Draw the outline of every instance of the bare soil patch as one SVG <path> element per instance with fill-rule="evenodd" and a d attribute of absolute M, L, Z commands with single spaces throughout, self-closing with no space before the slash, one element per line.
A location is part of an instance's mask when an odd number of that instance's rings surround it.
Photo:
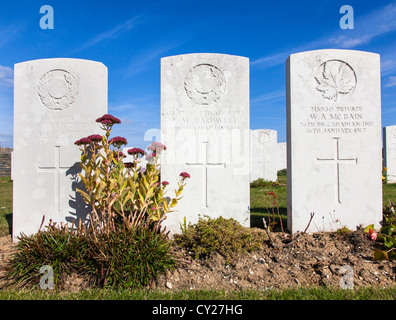
<path fill-rule="evenodd" d="M 203 260 L 195 260 L 186 252 L 178 251 L 188 262 L 177 270 L 162 277 L 158 282 L 157 287 L 174 290 L 183 289 L 266 289 L 277 288 L 282 289 L 301 286 L 321 286 L 325 285 L 339 287 L 345 276 L 342 266 L 351 266 L 354 287 L 376 286 L 387 287 L 396 285 L 396 261 L 373 261 L 373 250 L 380 245 L 370 239 L 360 230 L 348 234 L 328 233 L 303 234 L 298 240 L 290 244 L 290 235 L 282 233 L 270 233 L 275 247 L 271 246 L 267 240 L 262 249 L 242 256 L 227 264 L 222 256 L 216 255 L 209 259 Z"/>
<path fill-rule="evenodd" d="M 190 289 L 216 289 L 220 290 L 247 289 L 255 289 L 262 290 L 274 288 L 282 289 L 303 286 L 321 286 L 326 285 L 339 288 L 340 282 L 348 276 L 342 272 L 344 266 L 351 266 L 353 282 L 355 288 L 371 286 L 376 287 L 393 287 L 396 283 L 396 261 L 373 261 L 373 252 L 375 248 L 381 248 L 380 243 L 372 241 L 363 231 L 359 230 L 347 234 L 329 233 L 322 233 L 304 234 L 290 245 L 290 235 L 278 232 L 271 233 L 273 246 L 266 239 L 263 244 L 263 248 L 257 251 L 245 254 L 229 262 L 217 253 L 206 260 L 195 259 L 187 252 L 178 247 L 173 248 L 183 261 L 178 269 L 160 277 L 155 285 L 156 288 L 169 290 Z M 11 236 L 0 237 L 0 276 L 4 267 L 16 247 L 11 242 Z M 75 291 L 87 287 L 78 277 L 69 277 L 70 285 L 66 290 Z"/>

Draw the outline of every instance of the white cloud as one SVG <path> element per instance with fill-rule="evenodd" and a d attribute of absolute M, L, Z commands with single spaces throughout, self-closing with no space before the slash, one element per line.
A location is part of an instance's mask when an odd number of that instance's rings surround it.
<path fill-rule="evenodd" d="M 98 34 L 78 48 L 77 48 L 68 54 L 70 54 L 75 53 L 80 51 L 91 47 L 97 44 L 106 40 L 114 38 L 132 29 L 142 22 L 141 16 L 139 15 L 131 18 L 117 25 L 111 29 L 106 31 L 99 34 Z"/>
<path fill-rule="evenodd" d="M 289 52 L 280 52 L 282 53 L 278 53 L 267 56 L 254 60 L 249 64 L 253 66 L 255 65 L 259 65 L 262 67 L 269 67 L 277 65 L 284 63 L 289 54 Z"/>
<path fill-rule="evenodd" d="M 385 85 L 385 87 L 391 87 L 396 86 L 396 76 L 391 76 L 388 78 L 388 82 Z"/>
<path fill-rule="evenodd" d="M 384 77 L 396 72 L 396 59 L 394 58 L 396 47 L 389 49 L 388 53 L 384 54 L 381 55 L 381 75 Z"/>
<path fill-rule="evenodd" d="M 272 54 L 251 61 L 251 65 L 266 68 L 278 65 L 284 64 L 288 56 L 293 53 L 329 47 L 336 47 L 342 49 L 349 49 L 370 43 L 374 38 L 396 31 L 396 2 L 393 3 L 355 19 L 355 29 L 351 30 L 345 30 L 339 29 L 333 33 L 291 49 L 285 51 Z M 355 18 L 357 15 L 355 10 L 355 12 Z M 395 63 L 393 60 L 393 66 Z"/>
<path fill-rule="evenodd" d="M 137 74 L 143 71 L 147 68 L 153 65 L 153 61 L 157 61 L 159 65 L 160 58 L 167 52 L 180 46 L 188 41 L 189 37 L 182 39 L 175 39 L 171 42 L 165 44 L 161 42 L 149 49 L 133 57 L 129 66 L 126 71 L 126 76 L 132 76 Z"/>
<path fill-rule="evenodd" d="M 340 31 L 334 36 L 329 38 L 328 41 L 343 48 L 352 48 L 361 45 L 370 43 L 375 38 L 391 32 L 396 31 L 396 3 L 392 3 L 378 10 L 376 10 L 356 19 L 355 25 L 355 29 L 350 32 Z M 356 18 L 356 11 L 355 16 Z"/>
<path fill-rule="evenodd" d="M 8 87 L 12 87 L 13 86 L 13 82 L 14 72 L 12 68 L 0 65 L 0 86 Z"/>
<path fill-rule="evenodd" d="M 253 104 L 255 103 L 264 102 L 270 103 L 282 101 L 285 99 L 286 95 L 284 90 L 277 90 L 279 91 L 275 91 L 261 95 L 258 96 L 254 98 L 252 98 L 250 102 Z"/>
<path fill-rule="evenodd" d="M 85 44 L 87 45 L 85 46 L 89 47 L 94 45 L 107 39 L 115 37 L 125 32 L 130 30 L 138 24 L 139 16 L 130 19 L 116 26 L 110 30 L 107 31 L 100 34 L 99 34 Z"/>

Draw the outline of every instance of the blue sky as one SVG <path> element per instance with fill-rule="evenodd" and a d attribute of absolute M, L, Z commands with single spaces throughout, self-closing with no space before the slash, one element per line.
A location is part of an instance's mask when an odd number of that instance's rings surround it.
<path fill-rule="evenodd" d="M 103 62 L 108 68 L 108 93 L 109 113 L 121 118 L 123 123 L 112 132 L 127 138 L 129 146 L 146 147 L 149 143 L 143 139 L 148 129 L 160 129 L 160 58 L 167 56 L 199 52 L 221 53 L 245 56 L 250 59 L 250 101 L 251 129 L 273 129 L 278 131 L 278 142 L 286 142 L 285 61 L 290 54 L 308 50 L 331 48 L 349 49 L 375 52 L 381 54 L 382 90 L 382 126 L 396 125 L 396 1 L 344 1 L 332 0 L 310 1 L 271 1 L 257 0 L 233 1 L 213 0 L 119 1 L 86 0 L 52 1 L 8 1 L 0 0 L 0 137 L 1 147 L 12 147 L 13 120 L 13 69 L 15 63 L 37 59 L 63 57 L 87 59 Z M 54 29 L 41 30 L 39 22 L 42 16 L 39 11 L 42 5 L 51 5 L 54 11 Z M 339 13 L 342 5 L 351 5 L 354 11 L 354 29 L 341 29 L 339 23 L 343 15 Z"/>

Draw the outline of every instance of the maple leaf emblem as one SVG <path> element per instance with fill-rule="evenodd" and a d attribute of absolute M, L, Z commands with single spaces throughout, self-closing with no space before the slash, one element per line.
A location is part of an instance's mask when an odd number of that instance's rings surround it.
<path fill-rule="evenodd" d="M 351 94 L 354 90 L 356 86 L 356 76 L 354 71 L 349 64 L 340 60 L 330 60 L 323 63 L 319 68 L 318 74 L 314 77 L 317 84 L 316 89 L 321 94 L 324 99 L 330 100 L 337 101 L 340 95 L 346 95 Z"/>

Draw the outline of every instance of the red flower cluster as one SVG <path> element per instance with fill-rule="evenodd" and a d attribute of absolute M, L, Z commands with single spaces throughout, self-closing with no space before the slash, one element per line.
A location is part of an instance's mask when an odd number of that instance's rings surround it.
<path fill-rule="evenodd" d="M 166 150 L 167 149 L 165 145 L 159 142 L 154 141 L 151 145 L 147 147 L 147 149 L 154 152 L 155 150 L 155 152 L 159 152 L 163 150 Z"/>
<path fill-rule="evenodd" d="M 138 155 L 136 156 L 143 155 L 145 154 L 145 151 L 139 148 L 133 148 L 128 150 L 128 154 L 133 155 Z"/>
<path fill-rule="evenodd" d="M 186 172 L 181 172 L 183 173 L 180 173 L 179 177 L 180 175 L 183 179 L 190 178 L 190 174 L 189 174 Z"/>
<path fill-rule="evenodd" d="M 164 181 L 163 180 L 162 185 L 165 186 L 169 185 L 169 182 L 168 181 Z"/>
<path fill-rule="evenodd" d="M 117 136 L 117 137 L 112 138 L 109 142 L 109 144 L 112 144 L 117 146 L 120 147 L 127 144 L 127 140 L 125 138 Z"/>
<path fill-rule="evenodd" d="M 91 140 L 93 142 L 101 142 L 102 140 L 102 136 L 97 134 L 94 134 L 87 137 L 87 138 Z"/>
<path fill-rule="evenodd" d="M 107 125 L 111 126 L 115 124 L 119 124 L 121 123 L 120 119 L 117 118 L 109 114 L 106 114 L 101 117 L 97 119 L 96 118 L 96 122 L 99 122 L 105 125 Z"/>
<path fill-rule="evenodd" d="M 92 141 L 88 138 L 83 138 L 81 139 L 76 141 L 74 144 L 79 146 L 82 145 L 86 145 L 92 143 Z"/>

